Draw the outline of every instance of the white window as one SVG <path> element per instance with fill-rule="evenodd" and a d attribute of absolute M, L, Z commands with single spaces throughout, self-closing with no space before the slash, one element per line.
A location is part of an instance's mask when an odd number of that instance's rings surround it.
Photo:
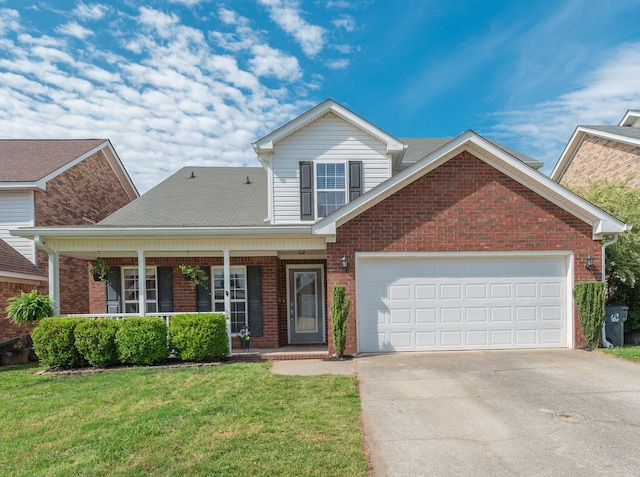
<path fill-rule="evenodd" d="M 345 163 L 318 163 L 316 169 L 316 192 L 317 214 L 318 218 L 324 217 L 341 207 L 346 203 L 346 172 Z"/>
<path fill-rule="evenodd" d="M 123 286 L 124 308 L 125 313 L 139 313 L 139 279 L 137 267 L 125 267 L 123 270 Z M 158 311 L 157 296 L 157 271 L 155 267 L 150 267 L 145 269 L 146 279 L 146 313 L 154 313 Z"/>
<path fill-rule="evenodd" d="M 246 282 L 246 271 L 245 267 L 230 267 L 230 298 L 231 304 L 230 315 L 231 329 L 232 333 L 237 333 L 243 328 L 248 325 Z M 223 267 L 214 267 L 213 279 L 214 291 L 214 311 L 220 312 L 224 312 L 224 271 Z"/>

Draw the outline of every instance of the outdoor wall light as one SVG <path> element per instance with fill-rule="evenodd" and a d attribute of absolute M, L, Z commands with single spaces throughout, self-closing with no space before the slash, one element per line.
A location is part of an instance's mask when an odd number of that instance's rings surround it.
<path fill-rule="evenodd" d="M 342 265 L 343 271 L 347 271 L 348 267 L 348 260 L 346 256 L 343 256 L 341 262 L 342 260 Z"/>
<path fill-rule="evenodd" d="M 593 257 L 590 255 L 589 254 L 586 258 L 585 268 L 590 271 L 593 266 Z"/>

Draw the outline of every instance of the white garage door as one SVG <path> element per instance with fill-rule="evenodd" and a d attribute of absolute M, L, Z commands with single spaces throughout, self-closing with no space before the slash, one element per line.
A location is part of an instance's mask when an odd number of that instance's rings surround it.
<path fill-rule="evenodd" d="M 381 259 L 371 256 L 357 257 L 357 303 L 358 347 L 360 352 L 530 348 L 567 347 L 567 256 L 518 256 L 480 257 L 468 256 L 428 258 L 384 255 Z"/>

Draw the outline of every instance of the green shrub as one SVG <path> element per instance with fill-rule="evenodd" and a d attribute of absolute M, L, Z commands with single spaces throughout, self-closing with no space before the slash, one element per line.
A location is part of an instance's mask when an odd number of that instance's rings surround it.
<path fill-rule="evenodd" d="M 640 331 L 640 311 L 633 311 L 629 310 L 627 320 L 624 324 L 624 332 L 629 333 L 635 331 Z"/>
<path fill-rule="evenodd" d="M 116 350 L 115 337 L 118 326 L 118 320 L 107 319 L 100 319 L 88 320 L 78 324 L 75 329 L 75 346 L 91 366 L 98 367 L 105 367 L 118 361 Z"/>
<path fill-rule="evenodd" d="M 48 295 L 40 294 L 38 290 L 34 288 L 30 293 L 20 292 L 19 294 L 8 299 L 8 306 L 6 307 L 7 317 L 16 323 L 21 324 L 25 324 L 47 317 L 51 317 L 53 313 L 52 298 Z"/>
<path fill-rule="evenodd" d="M 221 313 L 214 313 L 210 314 L 187 314 L 172 316 L 169 328 L 170 346 L 176 353 L 177 357 L 183 360 L 193 361 L 220 360 L 228 355 L 228 338 L 225 315 Z"/>
<path fill-rule="evenodd" d="M 84 318 L 53 317 L 49 318 L 43 318 L 32 332 L 32 337 L 35 351 L 41 363 L 54 368 L 65 369 L 79 367 L 86 365 L 86 361 L 75 346 L 75 329 L 78 325 L 87 320 Z"/>
<path fill-rule="evenodd" d="M 342 357 L 344 353 L 346 342 L 346 321 L 348 316 L 350 304 L 350 300 L 345 297 L 345 285 L 337 285 L 333 287 L 333 294 L 331 306 L 331 312 L 332 328 L 335 352 L 338 357 Z"/>
<path fill-rule="evenodd" d="M 580 329 L 584 338 L 592 348 L 597 348 L 605 313 L 604 283 L 597 281 L 588 281 L 575 283 L 574 293 L 579 319 Z"/>
<path fill-rule="evenodd" d="M 158 317 L 133 317 L 124 319 L 119 322 L 115 340 L 118 359 L 124 364 L 143 365 L 149 365 L 157 363 L 165 359 L 168 355 L 167 344 L 167 328 L 164 320 Z"/>

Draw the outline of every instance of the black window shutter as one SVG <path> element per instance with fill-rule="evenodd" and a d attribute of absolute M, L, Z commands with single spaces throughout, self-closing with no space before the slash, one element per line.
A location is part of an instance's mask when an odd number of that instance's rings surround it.
<path fill-rule="evenodd" d="M 158 312 L 173 312 L 173 272 L 172 267 L 157 267 L 158 291 Z"/>
<path fill-rule="evenodd" d="M 299 162 L 300 172 L 300 220 L 314 220 L 313 195 L 313 163 L 309 161 Z"/>
<path fill-rule="evenodd" d="M 203 285 L 196 285 L 196 310 L 199 312 L 212 312 L 212 305 L 211 292 L 213 288 L 213 284 L 211 278 L 211 271 L 210 267 L 202 267 L 203 270 L 208 278 Z"/>
<path fill-rule="evenodd" d="M 361 195 L 362 195 L 362 161 L 349 161 L 349 201 L 352 201 Z"/>
<path fill-rule="evenodd" d="M 110 267 L 110 268 L 107 274 L 107 282 L 105 282 L 106 312 L 109 313 L 121 313 L 120 295 L 121 283 L 120 267 Z"/>
<path fill-rule="evenodd" d="M 262 305 L 262 266 L 247 266 L 247 290 L 248 312 L 248 320 L 249 326 L 252 336 L 263 336 Z"/>

